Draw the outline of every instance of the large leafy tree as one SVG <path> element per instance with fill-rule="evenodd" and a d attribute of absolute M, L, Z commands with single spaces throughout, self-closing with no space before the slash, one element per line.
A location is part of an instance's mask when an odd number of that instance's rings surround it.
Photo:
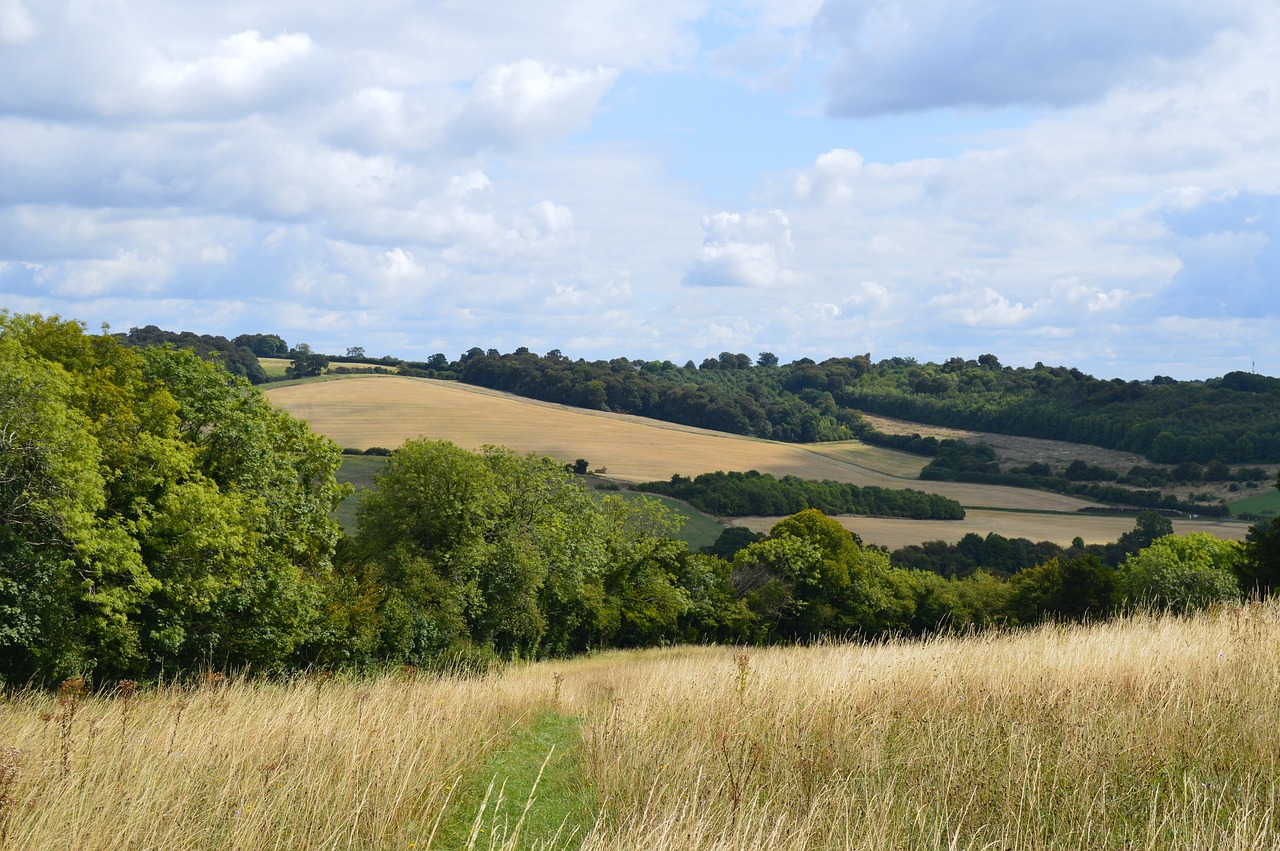
<path fill-rule="evenodd" d="M 0 315 L 0 510 L 6 517 L 0 540 L 0 606 L 11 616 L 0 630 L 0 676 L 51 680 L 69 673 L 92 673 L 103 678 L 210 664 L 267 667 L 282 665 L 319 615 L 320 591 L 339 532 L 327 514 L 345 492 L 332 477 L 340 460 L 336 447 L 272 407 L 244 381 L 186 351 L 169 348 L 128 349 L 111 335 L 88 335 L 80 324 L 51 317 Z"/>
<path fill-rule="evenodd" d="M 1250 594 L 1270 595 L 1280 584 L 1280 517 L 1267 521 L 1262 521 L 1251 527 L 1247 535 L 1242 556 L 1236 567 L 1238 578 L 1243 591 Z M 1280 490 L 1280 475 L 1276 481 L 1276 487 Z"/>
<path fill-rule="evenodd" d="M 681 580 L 684 552 L 664 541 L 676 529 L 665 512 L 648 503 L 632 504 L 615 497 L 596 498 L 552 459 L 487 446 L 477 454 L 446 441 L 414 440 L 395 451 L 356 510 L 360 532 L 341 570 L 365 616 L 357 618 L 349 606 L 338 603 L 336 631 L 320 657 L 338 662 L 348 647 L 360 647 L 366 658 L 431 663 L 445 654 L 487 648 L 501 655 L 533 656 L 564 653 L 600 644 L 647 643 L 674 633 L 689 604 Z"/>
<path fill-rule="evenodd" d="M 1238 599 L 1240 591 L 1235 572 L 1242 551 L 1239 542 L 1224 540 L 1206 533 L 1168 534 L 1156 540 L 1137 553 L 1128 557 L 1118 570 L 1121 589 L 1131 603 L 1148 604 L 1182 613 L 1206 607 L 1213 603 Z"/>

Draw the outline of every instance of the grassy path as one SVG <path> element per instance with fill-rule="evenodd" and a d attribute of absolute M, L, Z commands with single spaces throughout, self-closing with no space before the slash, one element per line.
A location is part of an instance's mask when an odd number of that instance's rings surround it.
<path fill-rule="evenodd" d="M 538 715 L 506 748 L 494 755 L 474 777 L 464 779 L 450 808 L 451 816 L 442 825 L 430 847 L 440 849 L 577 849 L 594 823 L 596 809 L 595 792 L 578 770 L 579 717 L 550 712 Z"/>

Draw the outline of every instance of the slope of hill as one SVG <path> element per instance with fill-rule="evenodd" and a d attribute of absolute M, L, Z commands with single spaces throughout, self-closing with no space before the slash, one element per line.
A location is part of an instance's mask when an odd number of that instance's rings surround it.
<path fill-rule="evenodd" d="M 625 482 L 639 482 L 720 470 L 749 470 L 894 488 L 910 487 L 956 499 L 961 505 L 1074 512 L 1090 503 L 1072 497 L 1022 489 L 947 482 L 925 482 L 914 479 L 925 462 L 916 456 L 850 441 L 811 447 L 744 437 L 641 418 L 539 402 L 453 382 L 386 376 L 372 376 L 267 389 L 271 401 L 345 447 L 397 446 L 405 440 L 422 436 L 450 440 L 469 449 L 493 443 L 524 452 L 540 452 L 566 462 L 585 457 L 595 469 L 605 468 L 609 477 Z"/>

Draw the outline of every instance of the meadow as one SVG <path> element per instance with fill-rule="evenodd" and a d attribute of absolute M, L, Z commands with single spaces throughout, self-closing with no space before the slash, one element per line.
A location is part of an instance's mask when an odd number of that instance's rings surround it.
<path fill-rule="evenodd" d="M 892 488 L 909 487 L 948 496 L 965 506 L 972 519 L 960 522 L 841 518 L 868 542 L 893 547 L 930 540 L 957 540 L 970 530 L 1068 545 L 1078 535 L 1088 543 L 1112 541 L 1133 526 L 1131 518 L 1075 514 L 1089 502 L 1064 495 L 1025 489 L 915 479 L 927 459 L 854 441 L 800 445 L 756 439 L 645 419 L 540 402 L 454 382 L 387 376 L 362 376 L 329 381 L 311 381 L 269 386 L 265 393 L 272 402 L 346 448 L 393 447 L 418 436 L 449 440 L 472 450 L 488 443 L 506 446 L 520 452 L 539 452 L 569 464 L 580 457 L 618 482 L 643 482 L 716 471 L 747 470 Z M 1180 520 L 1178 531 L 1208 530 L 1223 537 L 1242 538 L 1248 530 L 1245 524 Z M 763 531 L 778 518 L 757 518 L 735 521 Z"/>
<path fill-rule="evenodd" d="M 773 648 L 692 647 L 624 652 L 442 675 L 401 669 L 366 680 L 314 675 L 283 681 L 206 675 L 196 683 L 84 693 L 74 681 L 58 693 L 19 690 L 0 704 L 0 847 L 24 848 L 709 849 L 1264 849 L 1279 845 L 1277 757 L 1280 752 L 1280 605 L 1255 603 L 1214 609 L 1187 619 L 1141 614 L 1094 626 L 1056 626 L 954 638 Z"/>

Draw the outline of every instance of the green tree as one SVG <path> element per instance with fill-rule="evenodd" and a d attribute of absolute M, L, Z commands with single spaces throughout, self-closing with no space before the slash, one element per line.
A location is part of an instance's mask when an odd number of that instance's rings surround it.
<path fill-rule="evenodd" d="M 1204 608 L 1213 603 L 1239 599 L 1240 590 L 1235 573 L 1242 549 L 1238 542 L 1222 540 L 1205 532 L 1163 536 L 1125 560 L 1118 570 L 1121 589 L 1132 604 L 1148 604 L 1182 613 Z"/>
<path fill-rule="evenodd" d="M 307 343 L 300 343 L 290 352 L 291 364 L 286 370 L 287 377 L 297 379 L 320 376 L 329 365 L 329 357 L 313 351 Z"/>
<path fill-rule="evenodd" d="M 283 664 L 318 613 L 318 590 L 339 532 L 327 515 L 344 492 L 332 477 L 340 459 L 336 447 L 276 410 L 245 382 L 188 350 L 125 347 L 114 336 L 88 336 L 77 322 L 2 314 L 0 322 L 0 411 L 5 424 L 0 469 L 0 510 L 9 514 L 0 548 L 0 605 L 23 612 L 6 641 L 18 652 L 3 654 L 2 673 L 50 680 L 71 672 L 111 676 L 179 669 L 204 662 L 267 667 Z"/>
<path fill-rule="evenodd" d="M 673 634 L 689 603 L 679 581 L 683 565 L 679 548 L 666 541 L 676 528 L 670 514 L 652 501 L 628 502 L 614 495 L 599 500 L 552 459 L 491 447 L 474 454 L 446 441 L 410 441 L 396 452 L 362 497 L 357 513 L 361 532 L 344 573 L 357 584 L 372 571 L 374 586 L 382 586 L 380 606 L 398 598 L 409 607 L 408 620 L 461 625 L 461 629 L 435 630 L 455 647 L 485 647 L 503 655 L 535 656 L 568 652 L 604 643 L 646 644 Z M 410 594 L 403 587 L 430 587 L 430 595 Z M 416 645 L 437 653 L 440 647 L 419 641 Z M 389 563 L 385 553 L 401 553 Z"/>
<path fill-rule="evenodd" d="M 1054 558 L 1042 565 L 1020 572 L 1010 581 L 1011 589 L 1008 611 L 1014 620 L 1026 624 L 1035 623 L 1045 618 L 1056 618 L 1080 622 L 1102 619 L 1113 613 L 1120 599 L 1119 581 L 1115 569 L 1099 561 L 1095 556 L 1087 555 L 1072 559 Z"/>
<path fill-rule="evenodd" d="M 1237 566 L 1237 575 L 1241 589 L 1248 594 L 1270 595 L 1280 584 L 1280 517 L 1261 522 L 1251 527 L 1246 537 L 1242 556 Z M 1280 475 L 1276 481 L 1276 487 L 1280 490 Z"/>

